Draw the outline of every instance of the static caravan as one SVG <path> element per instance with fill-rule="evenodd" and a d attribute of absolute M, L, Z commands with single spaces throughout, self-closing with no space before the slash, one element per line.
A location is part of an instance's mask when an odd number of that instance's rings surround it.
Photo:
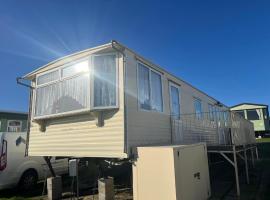
<path fill-rule="evenodd" d="M 31 124 L 29 134 L 28 155 L 35 156 L 61 156 L 94 157 L 123 158 L 131 157 L 138 146 L 181 144 L 200 142 L 205 142 L 209 145 L 247 143 L 253 143 L 251 125 L 248 121 L 237 119 L 229 113 L 229 108 L 213 98 L 182 80 L 174 76 L 116 41 L 113 41 L 107 44 L 79 52 L 56 60 L 22 77 L 31 81 L 31 100 L 30 104 L 31 116 Z"/>
<path fill-rule="evenodd" d="M 235 112 L 242 116 L 244 118 L 250 121 L 254 124 L 254 128 L 255 132 L 257 135 L 261 134 L 270 133 L 269 113 L 268 105 L 261 104 L 247 103 L 242 103 L 231 107 L 230 109 Z"/>
<path fill-rule="evenodd" d="M 27 125 L 28 113 L 14 111 L 0 110 L 0 132 L 26 132 L 27 128 Z"/>

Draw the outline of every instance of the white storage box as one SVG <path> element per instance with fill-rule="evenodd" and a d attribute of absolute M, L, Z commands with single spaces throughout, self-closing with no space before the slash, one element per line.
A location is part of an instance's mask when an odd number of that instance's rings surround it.
<path fill-rule="evenodd" d="M 200 142 L 199 144 L 172 146 L 144 147 L 137 147 L 138 157 L 133 166 L 133 190 L 134 200 L 206 200 L 211 194 L 210 189 L 210 185 L 208 163 L 206 144 Z"/>

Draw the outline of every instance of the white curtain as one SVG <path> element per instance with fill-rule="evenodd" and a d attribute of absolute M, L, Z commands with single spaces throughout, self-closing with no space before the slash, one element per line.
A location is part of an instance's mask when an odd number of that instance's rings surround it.
<path fill-rule="evenodd" d="M 116 56 L 114 55 L 106 55 L 102 56 L 96 56 L 95 55 L 93 64 L 94 66 L 94 107 L 101 107 L 116 106 Z"/>
<path fill-rule="evenodd" d="M 61 113 L 70 111 L 86 109 L 89 105 L 90 101 L 89 96 L 90 91 L 89 87 L 89 74 L 85 74 L 74 78 L 63 81 L 61 85 L 61 96 L 59 100 L 59 112 Z"/>
<path fill-rule="evenodd" d="M 162 112 L 163 110 L 162 92 L 162 88 L 161 77 L 160 75 L 152 71 L 151 72 L 151 106 L 152 110 L 154 110 Z"/>
<path fill-rule="evenodd" d="M 42 116 L 47 115 L 54 114 L 58 113 L 59 108 L 56 104 L 58 101 L 60 97 L 60 82 L 46 86 L 38 88 L 37 87 L 36 94 L 36 102 L 35 115 L 38 116 Z"/>
<path fill-rule="evenodd" d="M 84 74 L 79 76 L 64 80 L 63 82 L 59 82 L 48 85 L 43 87 L 37 88 L 36 93 L 36 107 L 35 116 L 41 116 L 55 114 L 84 109 L 88 107 L 90 102 L 89 97 L 90 90 L 89 89 L 89 74 Z"/>
<path fill-rule="evenodd" d="M 171 104 L 172 108 L 171 109 L 171 113 L 173 116 L 174 117 L 178 119 L 180 118 L 180 106 L 179 93 L 179 89 L 173 86 L 170 86 L 171 98 Z"/>
<path fill-rule="evenodd" d="M 258 117 L 259 120 L 263 118 L 262 115 L 261 111 L 260 110 L 262 109 L 256 109 L 256 110 Z"/>
<path fill-rule="evenodd" d="M 202 110 L 201 101 L 197 99 L 195 99 L 194 103 L 195 111 L 195 115 L 197 119 L 202 119 Z"/>
<path fill-rule="evenodd" d="M 150 90 L 149 73 L 149 69 L 141 64 L 139 62 L 138 73 L 138 77 L 139 93 L 138 95 L 140 104 L 140 108 L 144 109 L 149 110 L 151 109 L 150 100 Z"/>

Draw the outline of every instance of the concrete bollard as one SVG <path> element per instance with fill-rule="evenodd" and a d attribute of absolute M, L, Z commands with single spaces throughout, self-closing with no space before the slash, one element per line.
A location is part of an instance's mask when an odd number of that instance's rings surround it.
<path fill-rule="evenodd" d="M 103 178 L 99 179 L 98 184 L 99 200 L 114 200 L 114 181 L 113 177 L 109 177 L 107 178 Z"/>
<path fill-rule="evenodd" d="M 62 198 L 62 181 L 60 176 L 55 176 L 57 177 L 52 177 L 47 179 L 47 185 L 48 199 L 51 200 L 58 200 Z"/>

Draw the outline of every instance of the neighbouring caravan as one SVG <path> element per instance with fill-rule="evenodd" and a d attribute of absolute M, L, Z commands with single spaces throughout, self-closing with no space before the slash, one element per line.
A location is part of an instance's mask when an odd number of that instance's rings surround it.
<path fill-rule="evenodd" d="M 140 56 L 135 52 L 115 41 L 107 44 L 76 53 L 56 60 L 22 77 L 31 81 L 31 123 L 29 135 L 28 155 L 35 156 L 66 156 L 91 157 L 126 158 L 132 156 L 137 146 L 181 144 L 200 142 L 205 142 L 209 145 L 245 144 L 254 143 L 254 134 L 251 123 L 230 112 L 228 107 L 201 91 Z"/>

